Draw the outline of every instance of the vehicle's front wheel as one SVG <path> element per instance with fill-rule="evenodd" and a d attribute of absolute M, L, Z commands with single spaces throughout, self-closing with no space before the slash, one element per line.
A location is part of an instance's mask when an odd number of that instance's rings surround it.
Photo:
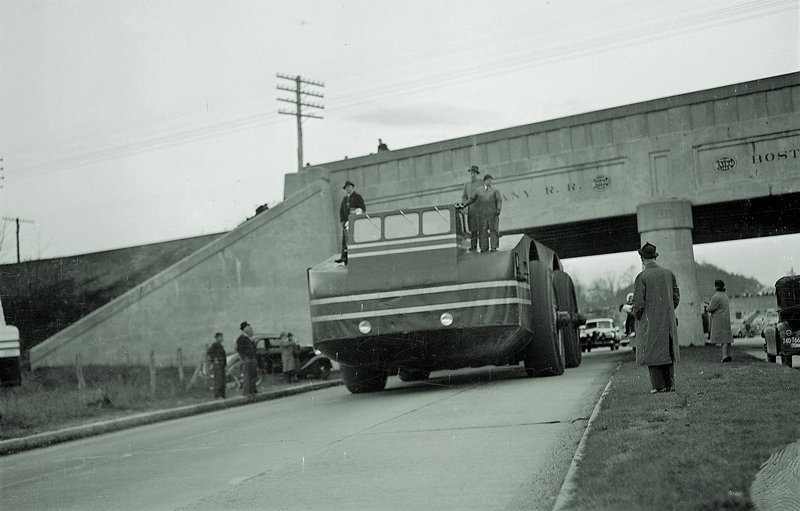
<path fill-rule="evenodd" d="M 564 336 L 564 362 L 566 368 L 572 368 L 577 367 L 581 364 L 583 348 L 580 345 L 578 327 L 575 321 L 578 312 L 574 286 L 571 278 L 566 272 L 557 269 L 553 274 L 554 285 L 558 304 L 558 311 L 569 312 L 569 322 L 561 326 Z"/>
<path fill-rule="evenodd" d="M 767 354 L 767 361 L 771 363 L 775 363 L 777 359 L 777 355 Z"/>
<path fill-rule="evenodd" d="M 342 365 L 341 370 L 342 377 L 347 388 L 352 394 L 381 391 L 385 388 L 388 374 L 384 371 L 360 367 L 354 367 Z"/>
<path fill-rule="evenodd" d="M 534 261 L 530 263 L 531 268 L 530 283 L 531 291 L 538 290 L 532 297 L 532 308 L 531 312 L 533 328 L 533 338 L 526 349 L 524 360 L 525 369 L 528 376 L 554 376 L 564 374 L 565 343 L 563 332 L 557 325 L 557 305 L 552 272 L 542 261 Z"/>

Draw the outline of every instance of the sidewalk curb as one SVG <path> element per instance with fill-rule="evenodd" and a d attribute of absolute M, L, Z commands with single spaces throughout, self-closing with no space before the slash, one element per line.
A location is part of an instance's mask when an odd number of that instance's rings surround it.
<path fill-rule="evenodd" d="M 553 511 L 560 511 L 564 509 L 570 504 L 578 485 L 577 480 L 577 466 L 583 458 L 584 452 L 586 448 L 586 440 L 592 428 L 593 423 L 599 413 L 602 403 L 609 392 L 614 375 L 622 365 L 622 361 L 620 361 L 610 376 L 608 381 L 600 397 L 595 405 L 569 467 L 568 471 L 566 475 L 553 507 Z"/>
<path fill-rule="evenodd" d="M 50 446 L 55 444 L 154 423 L 250 404 L 303 393 L 315 390 L 337 386 L 343 384 L 342 380 L 331 380 L 258 394 L 253 398 L 247 398 L 243 396 L 180 407 L 172 409 L 141 413 L 127 417 L 99 422 L 8 440 L 0 441 L 0 457 L 20 452 Z"/>

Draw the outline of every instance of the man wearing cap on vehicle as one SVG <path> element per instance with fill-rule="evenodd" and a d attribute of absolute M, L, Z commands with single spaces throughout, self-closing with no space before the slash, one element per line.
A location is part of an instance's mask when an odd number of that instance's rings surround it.
<path fill-rule="evenodd" d="M 488 174 L 483 177 L 483 185 L 463 206 L 468 207 L 475 203 L 478 211 L 479 231 L 478 235 L 480 244 L 481 252 L 496 251 L 499 245 L 499 217 L 502 206 L 502 197 L 500 192 L 492 186 L 493 177 Z"/>
<path fill-rule="evenodd" d="M 478 235 L 480 228 L 480 224 L 477 205 L 467 208 L 467 227 L 470 234 L 470 246 L 469 251 L 477 251 L 478 243 Z M 482 188 L 483 183 L 479 176 L 480 172 L 478 166 L 472 165 L 468 170 L 470 176 L 470 180 L 464 184 L 462 195 L 462 203 L 465 203 Z"/>
<path fill-rule="evenodd" d="M 346 192 L 346 194 L 342 201 L 340 208 L 340 221 L 342 225 L 342 250 L 340 258 L 335 261 L 337 263 L 343 263 L 346 265 L 348 261 L 347 252 L 347 232 L 350 213 L 361 214 L 366 211 L 366 207 L 361 195 L 354 191 L 355 186 L 351 181 L 347 180 L 343 187 Z"/>
<path fill-rule="evenodd" d="M 237 338 L 236 345 L 236 350 L 240 357 L 242 365 L 243 377 L 242 390 L 244 395 L 248 397 L 254 397 L 257 392 L 256 387 L 257 368 L 256 355 L 256 345 L 252 338 L 253 334 L 252 326 L 245 321 L 240 324 L 240 329 L 243 333 Z"/>
<path fill-rule="evenodd" d="M 674 310 L 679 305 L 680 294 L 675 275 L 669 270 L 660 266 L 655 262 L 658 254 L 654 245 L 647 243 L 638 250 L 643 266 L 643 271 L 638 274 L 634 282 L 633 312 L 637 320 L 636 329 L 637 348 L 636 353 L 636 363 L 648 366 L 652 387 L 651 393 L 670 392 L 675 391 L 674 376 L 674 363 L 679 357 L 677 338 L 677 322 Z"/>

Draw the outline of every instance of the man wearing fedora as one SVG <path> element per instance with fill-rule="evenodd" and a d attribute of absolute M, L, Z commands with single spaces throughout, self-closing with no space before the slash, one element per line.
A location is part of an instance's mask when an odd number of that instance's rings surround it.
<path fill-rule="evenodd" d="M 493 182 L 493 177 L 488 174 L 483 177 L 483 184 L 473 196 L 466 202 L 461 205 L 464 207 L 477 207 L 479 227 L 478 236 L 482 253 L 489 251 L 493 252 L 497 251 L 499 244 L 499 217 L 502 206 L 502 196 L 500 192 L 492 186 Z"/>
<path fill-rule="evenodd" d="M 256 345 L 252 338 L 253 334 L 252 326 L 245 321 L 240 324 L 240 329 L 243 333 L 237 338 L 236 345 L 236 350 L 240 357 L 242 366 L 243 373 L 242 392 L 247 397 L 253 397 L 257 394 L 256 387 L 257 368 L 256 353 Z"/>
<path fill-rule="evenodd" d="M 476 204 L 467 208 L 467 227 L 470 234 L 470 246 L 469 251 L 477 251 L 478 243 L 478 233 L 480 229 L 480 222 L 478 214 L 478 208 Z M 479 176 L 480 172 L 478 166 L 472 165 L 468 170 L 471 179 L 465 183 L 462 194 L 462 203 L 466 203 L 472 197 L 482 188 L 483 183 Z"/>
<path fill-rule="evenodd" d="M 335 261 L 337 263 L 343 263 L 346 265 L 348 261 L 347 252 L 347 240 L 348 220 L 351 213 L 361 214 L 367 210 L 363 199 L 361 195 L 354 191 L 355 185 L 348 179 L 342 188 L 347 192 L 341 203 L 340 208 L 340 221 L 342 225 L 342 250 L 340 258 Z"/>
<path fill-rule="evenodd" d="M 675 390 L 674 377 L 674 362 L 678 359 L 679 353 L 677 339 L 677 320 L 674 312 L 679 303 L 680 294 L 675 275 L 669 270 L 660 266 L 655 262 L 658 254 L 654 245 L 646 243 L 638 251 L 644 268 L 636 277 L 634 285 L 634 293 L 632 309 L 637 321 L 636 330 L 637 347 L 636 352 L 636 362 L 641 365 L 647 365 L 652 386 L 651 393 L 671 392 Z"/>

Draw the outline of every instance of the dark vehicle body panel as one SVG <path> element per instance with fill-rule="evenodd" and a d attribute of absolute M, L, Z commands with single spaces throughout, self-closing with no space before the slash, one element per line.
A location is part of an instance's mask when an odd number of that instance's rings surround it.
<path fill-rule="evenodd" d="M 453 206 L 437 206 L 436 211 L 449 216 L 452 227 L 449 232 L 397 240 L 380 239 L 360 244 L 351 237 L 349 241 L 349 264 L 345 266 L 335 264 L 332 258 L 308 270 L 308 278 L 314 346 L 331 358 L 345 365 L 373 368 L 390 371 L 400 368 L 428 371 L 440 369 L 515 363 L 533 338 L 534 327 L 531 314 L 533 295 L 529 279 L 529 261 L 547 261 L 550 268 L 561 270 L 560 262 L 553 251 L 525 235 L 504 235 L 497 252 L 485 253 L 467 252 L 469 240 L 464 237 L 463 217 Z M 404 210 L 408 215 L 431 211 L 429 207 Z M 446 325 L 440 320 L 444 312 L 452 315 L 452 324 Z M 366 334 L 358 329 L 361 321 L 369 321 L 370 329 Z M 376 222 L 382 217 L 380 212 L 372 214 Z"/>

